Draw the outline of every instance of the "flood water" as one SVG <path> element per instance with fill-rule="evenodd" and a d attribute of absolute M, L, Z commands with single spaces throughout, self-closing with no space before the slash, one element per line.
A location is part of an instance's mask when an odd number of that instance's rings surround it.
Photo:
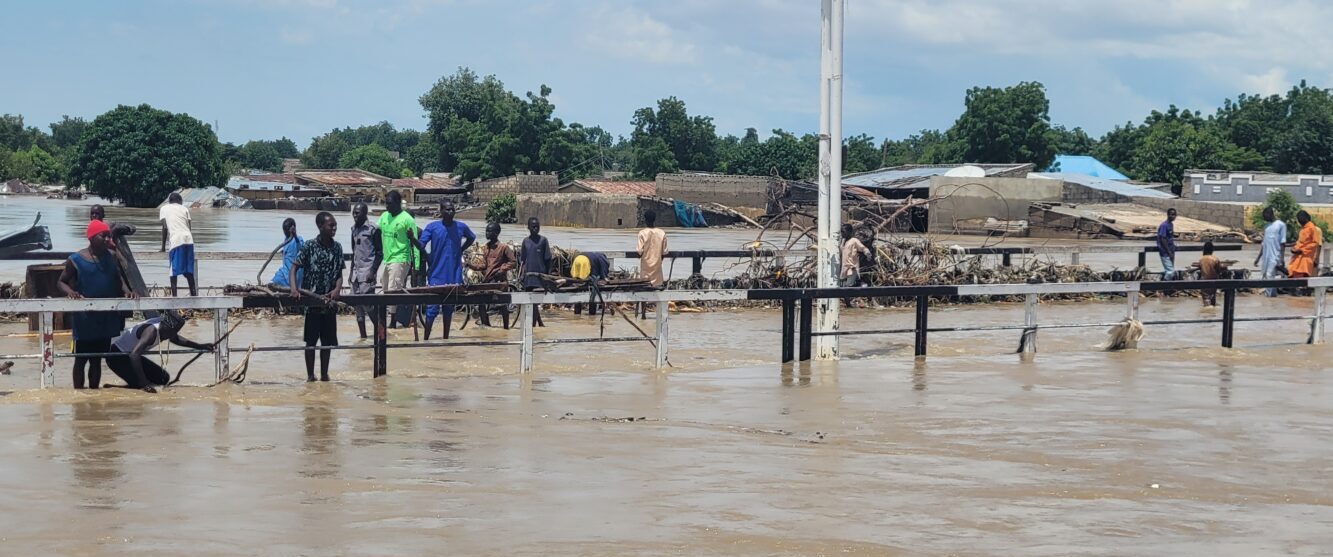
<path fill-rule="evenodd" d="M 931 335 L 928 360 L 913 361 L 910 335 L 846 337 L 843 362 L 779 365 L 779 311 L 751 310 L 671 315 L 670 369 L 652 370 L 653 349 L 645 343 L 538 345 L 535 374 L 518 375 L 516 347 L 393 349 L 387 378 L 371 379 L 369 351 L 336 352 L 331 384 L 306 384 L 297 353 L 255 353 L 247 383 L 213 388 L 177 386 L 157 395 L 119 390 L 97 392 L 69 390 L 69 360 L 59 360 L 58 388 L 40 391 L 34 361 L 18 361 L 14 374 L 0 379 L 0 551 L 5 555 L 953 555 L 1327 555 L 1333 544 L 1333 497 L 1329 490 L 1333 429 L 1328 347 L 1304 345 L 1308 322 L 1238 323 L 1236 349 L 1220 350 L 1218 325 L 1150 326 L 1138 351 L 1102 352 L 1103 328 L 1041 331 L 1036 356 L 1017 356 L 1018 331 Z M 932 307 L 931 326 L 1021 323 L 1022 304 Z M 297 317 L 249 318 L 231 340 L 234 362 L 249 343 L 292 344 L 301 335 Z M 1121 301 L 1043 303 L 1037 311 L 1041 324 L 1117 320 L 1125 313 Z M 1310 315 L 1310 298 L 1240 298 L 1237 316 Z M 844 329 L 912 327 L 911 309 L 844 310 Z M 537 338 L 597 336 L 597 320 L 551 309 Z M 1191 298 L 1142 302 L 1143 320 L 1218 317 Z M 34 352 L 38 344 L 22 324 L 0 325 L 0 353 Z M 517 339 L 516 333 L 470 325 L 456 339 Z M 182 384 L 206 385 L 214 373 L 206 357 L 187 371 Z M 618 317 L 607 317 L 606 336 L 638 334 Z M 345 344 L 358 344 L 352 319 L 344 318 L 339 333 Z M 212 324 L 192 323 L 186 336 L 208 340 Z M 165 366 L 174 372 L 187 358 L 177 354 Z M 411 341 L 411 331 L 392 331 L 396 341 Z"/>
<path fill-rule="evenodd" d="M 296 218 L 300 235 L 309 238 L 315 237 L 314 212 L 238 210 L 204 208 L 192 210 L 194 237 L 198 252 L 269 252 L 282 242 L 281 222 L 288 217 Z M 88 245 L 83 235 L 88 221 L 88 209 L 100 199 L 72 201 L 20 196 L 0 196 L 0 231 L 29 226 L 38 211 L 51 232 L 55 251 L 75 251 Z M 542 232 L 553 245 L 585 251 L 630 251 L 636 249 L 636 230 L 588 229 L 543 226 Z M 668 233 L 670 250 L 740 250 L 757 240 L 758 231 L 746 229 L 671 229 Z M 140 231 L 129 240 L 136 253 L 156 252 L 162 245 L 157 209 L 136 209 L 107 205 L 107 220 L 135 224 Z M 1112 244 L 1139 246 L 1149 243 L 1088 240 L 932 235 L 932 240 L 948 245 L 973 246 L 1098 246 Z M 198 278 L 203 286 L 254 283 L 263 261 L 203 261 L 199 262 Z M 1137 255 L 1130 253 L 1084 253 L 1079 262 L 1099 270 L 1136 268 Z M 728 277 L 744 270 L 749 260 L 706 259 L 702 272 L 709 277 Z M 166 286 L 169 270 L 166 260 L 139 262 L 148 286 Z M 36 261 L 0 261 L 0 281 L 23 282 L 27 266 Z M 1258 246 L 1246 246 L 1242 252 L 1218 252 L 1222 259 L 1239 261 L 1238 267 L 1252 268 Z M 781 249 L 791 243 L 792 232 L 768 230 L 761 239 L 767 249 Z M 677 279 L 690 275 L 690 261 L 666 262 L 664 272 Z M 503 241 L 518 242 L 528 233 L 522 225 L 505 225 L 501 237 Z M 339 215 L 339 239 L 349 248 L 350 215 Z M 1175 267 L 1185 269 L 1198 260 L 1199 252 L 1179 252 Z M 615 260 L 613 266 L 628 270 L 637 270 L 637 260 Z M 480 236 L 485 223 L 466 217 L 464 221 Z M 1032 256 L 1044 260 L 1069 263 L 1068 256 Z M 1161 268 L 1156 257 L 1149 257 L 1148 269 L 1159 273 Z M 276 270 L 271 264 L 262 278 L 267 281 Z M 1014 262 L 1021 265 L 1027 258 L 1015 255 Z M 372 209 L 372 219 L 376 218 L 377 210 Z"/>

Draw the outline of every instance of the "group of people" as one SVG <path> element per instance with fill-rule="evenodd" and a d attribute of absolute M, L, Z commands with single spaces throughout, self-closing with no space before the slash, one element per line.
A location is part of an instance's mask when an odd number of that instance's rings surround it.
<path fill-rule="evenodd" d="M 1323 243 L 1323 231 L 1315 224 L 1307 211 L 1301 209 L 1295 216 L 1300 227 L 1295 244 L 1289 243 L 1287 224 L 1276 216 L 1273 207 L 1265 207 L 1262 212 L 1263 220 L 1268 223 L 1265 227 L 1259 253 L 1253 263 L 1260 268 L 1264 279 L 1312 277 L 1317 272 Z M 1159 225 L 1156 235 L 1156 243 L 1163 270 L 1162 280 L 1174 280 L 1176 273 L 1174 264 L 1177 251 L 1175 240 L 1174 223 L 1178 215 L 1175 208 L 1167 210 L 1167 218 Z M 1199 264 L 1201 280 L 1215 280 L 1221 278 L 1225 266 L 1214 254 L 1215 246 L 1210 241 L 1204 243 Z M 1210 306 L 1216 306 L 1216 291 L 1203 291 L 1203 304 Z M 1277 288 L 1267 288 L 1264 293 L 1271 297 L 1277 295 Z M 1285 259 L 1289 247 L 1290 259 Z"/>
<path fill-rule="evenodd" d="M 283 220 L 282 263 L 268 282 L 294 297 L 313 296 L 328 302 L 304 308 L 303 340 L 306 347 L 330 347 L 338 345 L 336 306 L 344 287 L 344 270 L 352 295 L 404 292 L 415 279 L 420 286 L 464 285 L 464 267 L 478 272 L 482 283 L 508 283 L 510 271 L 520 269 L 519 285 L 526 290 L 540 290 L 553 267 L 552 250 L 537 218 L 527 220 L 528 233 L 518 253 L 501 239 L 501 224 L 489 221 L 479 257 L 467 262 L 464 256 L 478 239 L 469 226 L 455 218 L 455 206 L 448 200 L 439 204 L 440 218 L 421 228 L 403 206 L 401 194 L 393 190 L 386 195 L 386 209 L 372 225 L 367 205 L 359 202 L 352 210 L 350 269 L 346 262 L 342 245 L 337 239 L 337 219 L 327 211 L 315 215 L 316 237 L 306 241 L 298 232 L 296 219 Z M 167 312 L 126 328 L 124 316 L 111 312 L 85 312 L 73 316 L 74 351 L 76 355 L 74 367 L 74 387 L 99 387 L 102 360 L 131 387 L 151 391 L 169 380 L 166 371 L 145 356 L 164 339 L 189 348 L 212 350 L 212 345 L 192 342 L 178 334 L 186 321 L 176 312 Z M 109 298 L 137 296 L 125 272 L 125 262 L 113 252 L 114 240 L 101 206 L 94 206 L 86 232 L 88 247 L 70 256 L 60 279 L 60 288 L 69 297 Z M 178 193 L 172 193 L 160 210 L 163 252 L 169 252 L 171 293 L 176 296 L 178 277 L 185 277 L 191 295 L 197 295 L 191 215 Z M 656 227 L 656 214 L 650 211 L 643 214 L 646 225 L 637 238 L 641 274 L 655 286 L 663 285 L 662 262 L 667 250 L 666 232 Z M 575 278 L 595 280 L 609 276 L 609 261 L 602 253 L 588 252 L 577 257 L 569 270 Z M 443 315 L 441 336 L 448 339 L 454 305 L 428 305 L 424 312 L 424 337 L 429 340 L 436 317 Z M 416 318 L 414 305 L 390 309 L 388 327 L 406 326 Z M 330 349 L 319 349 L 319 381 L 329 381 Z M 307 381 L 317 381 L 314 371 L 315 350 L 305 350 Z M 356 323 L 361 337 L 367 337 L 365 308 L 356 306 Z M 479 322 L 489 327 L 489 308 L 481 308 Z M 508 309 L 499 307 L 505 329 L 510 326 Z M 534 323 L 541 325 L 540 313 L 533 312 Z M 370 314 L 371 324 L 377 323 L 377 315 Z"/>

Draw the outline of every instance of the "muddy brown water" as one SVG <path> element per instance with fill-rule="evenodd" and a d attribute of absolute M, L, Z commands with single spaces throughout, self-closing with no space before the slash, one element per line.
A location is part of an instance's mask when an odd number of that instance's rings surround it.
<path fill-rule="evenodd" d="M 298 354 L 256 353 L 247 383 L 214 388 L 178 387 L 157 395 L 117 390 L 97 392 L 69 390 L 68 360 L 60 360 L 59 388 L 38 391 L 36 369 L 26 360 L 0 382 L 0 540 L 0 554 L 9 555 L 1051 555 L 1327 555 L 1333 546 L 1332 408 L 1327 346 L 1305 346 L 1306 322 L 1238 323 L 1236 350 L 1221 350 L 1218 325 L 1151 326 L 1139 350 L 1103 353 L 1104 329 L 1042 331 L 1036 357 L 1015 356 L 1018 331 L 932 335 L 927 360 L 913 361 L 910 336 L 848 337 L 843 362 L 780 365 L 778 311 L 756 310 L 672 315 L 671 369 L 656 372 L 646 343 L 538 346 L 535 374 L 519 375 L 514 347 L 393 350 L 388 377 L 372 381 L 368 351 L 336 352 L 331 384 L 305 384 Z M 932 326 L 1020 323 L 1022 304 L 934 307 Z M 1042 323 L 1117 320 L 1125 310 L 1121 301 L 1041 304 L 1037 315 Z M 232 340 L 236 355 L 250 342 L 291 343 L 300 335 L 296 318 L 249 319 Z M 844 329 L 910 327 L 910 309 L 845 310 Z M 1309 298 L 1240 298 L 1237 315 L 1309 315 Z M 596 336 L 596 320 L 551 310 L 537 338 Z M 1143 319 L 1217 317 L 1189 299 L 1143 300 Z M 18 323 L 0 326 L 0 353 L 35 351 L 36 341 Z M 183 383 L 201 385 L 212 377 L 207 358 L 187 371 Z M 469 326 L 457 338 L 516 338 L 515 333 Z M 606 320 L 609 337 L 636 334 L 619 319 Z M 208 339 L 211 323 L 192 323 L 187 335 Z M 342 319 L 343 342 L 356 344 L 353 320 Z M 177 355 L 166 366 L 173 370 L 187 359 Z"/>

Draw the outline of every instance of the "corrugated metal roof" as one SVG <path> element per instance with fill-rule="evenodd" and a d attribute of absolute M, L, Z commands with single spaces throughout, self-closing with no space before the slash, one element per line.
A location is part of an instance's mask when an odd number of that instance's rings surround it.
<path fill-rule="evenodd" d="M 1120 181 L 1090 176 L 1084 174 L 1061 172 L 1055 173 L 1051 172 L 1039 173 L 1029 173 L 1029 178 L 1038 178 L 1055 179 L 1078 184 L 1095 189 L 1106 191 L 1132 197 L 1163 198 L 1175 198 L 1175 195 L 1142 186 L 1135 185 Z"/>
<path fill-rule="evenodd" d="M 963 166 L 976 166 L 982 168 L 988 176 L 1021 169 L 1025 164 L 1013 163 L 1015 164 L 981 164 L 969 165 L 959 164 L 937 165 L 908 165 L 886 168 L 868 172 L 845 175 L 841 184 L 873 189 L 878 188 L 906 188 L 927 187 L 930 177 L 944 174 L 950 170 Z"/>
<path fill-rule="evenodd" d="M 561 190 L 572 187 L 580 187 L 597 193 L 610 194 L 619 194 L 649 196 L 656 196 L 656 183 L 651 181 L 618 181 L 596 180 L 576 180 L 561 187 Z"/>
<path fill-rule="evenodd" d="M 267 174 L 265 175 L 235 176 L 229 177 L 226 187 L 230 189 L 293 191 L 301 188 L 295 184 L 295 177 L 291 175 L 275 174 Z"/>
<path fill-rule="evenodd" d="M 403 179 L 393 179 L 391 183 L 393 187 L 400 188 L 427 189 L 450 189 L 460 187 L 460 181 L 456 179 L 436 178 L 405 178 Z"/>
<path fill-rule="evenodd" d="M 359 169 L 337 169 L 335 170 L 319 170 L 299 171 L 295 174 L 299 179 L 324 185 L 351 186 L 388 184 L 392 182 L 390 178 Z"/>

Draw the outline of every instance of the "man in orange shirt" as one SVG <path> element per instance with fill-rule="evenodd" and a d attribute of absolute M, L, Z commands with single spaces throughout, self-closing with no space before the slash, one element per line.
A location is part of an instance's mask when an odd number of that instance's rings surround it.
<path fill-rule="evenodd" d="M 1310 277 L 1316 273 L 1318 257 L 1322 248 L 1322 239 L 1323 233 L 1312 221 L 1311 216 L 1303 210 L 1298 212 L 1297 217 L 1298 222 L 1301 226 L 1296 244 L 1291 249 L 1293 256 L 1288 266 L 1289 277 L 1294 278 Z"/>

